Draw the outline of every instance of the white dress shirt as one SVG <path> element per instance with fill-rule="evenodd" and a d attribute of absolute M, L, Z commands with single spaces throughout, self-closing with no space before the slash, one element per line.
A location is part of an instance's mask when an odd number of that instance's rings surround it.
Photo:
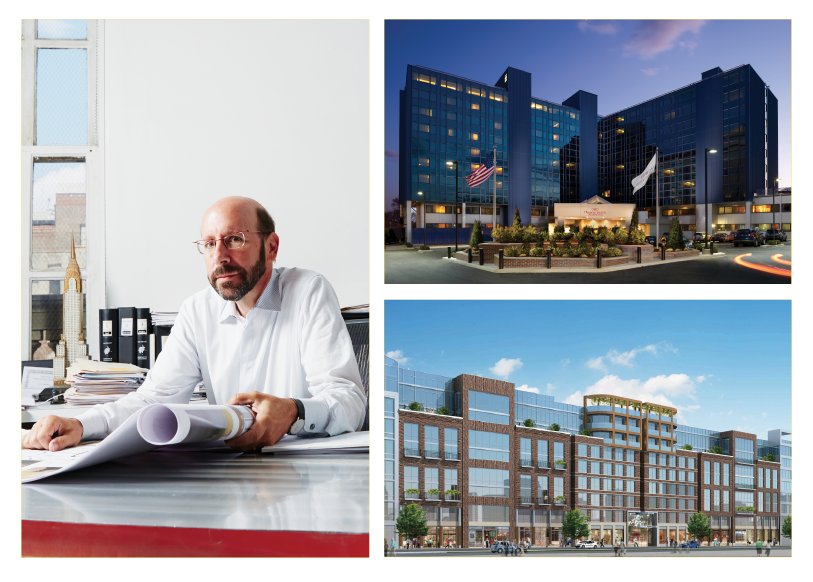
<path fill-rule="evenodd" d="M 210 286 L 195 294 L 182 304 L 170 336 L 141 388 L 115 402 L 99 405 L 77 417 L 83 424 L 83 439 L 97 439 L 106 436 L 142 407 L 154 403 L 188 403 L 198 381 L 203 379 L 209 404 L 225 404 L 233 394 L 255 391 L 280 397 L 301 399 L 305 409 L 305 424 L 299 436 L 327 433 L 331 435 L 362 429 L 366 401 L 352 345 L 333 289 L 324 277 L 314 272 L 296 268 L 274 268 L 272 277 L 255 305 L 244 318 L 237 315 L 234 302 L 223 300 Z"/>

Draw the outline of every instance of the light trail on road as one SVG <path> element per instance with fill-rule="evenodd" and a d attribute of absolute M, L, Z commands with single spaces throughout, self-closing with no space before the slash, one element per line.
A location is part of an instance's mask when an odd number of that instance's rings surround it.
<path fill-rule="evenodd" d="M 751 252 L 735 257 L 734 262 L 739 265 L 752 269 L 774 274 L 790 277 L 792 274 L 790 270 L 750 263 L 742 259 L 745 257 L 753 256 Z"/>

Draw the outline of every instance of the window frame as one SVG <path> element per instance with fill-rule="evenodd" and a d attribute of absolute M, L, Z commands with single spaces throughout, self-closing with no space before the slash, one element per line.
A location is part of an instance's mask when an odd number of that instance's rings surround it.
<path fill-rule="evenodd" d="M 31 325 L 32 321 L 32 300 L 31 287 L 34 280 L 64 280 L 65 271 L 39 271 L 32 268 L 33 231 L 31 224 L 33 213 L 33 166 L 37 158 L 74 158 L 85 162 L 85 202 L 87 242 L 87 265 L 82 270 L 83 284 L 87 290 L 85 323 L 89 358 L 99 359 L 99 329 L 95 322 L 99 309 L 106 307 L 105 261 L 104 182 L 104 21 L 87 19 L 87 40 L 41 39 L 36 38 L 37 20 L 25 19 L 22 23 L 22 112 L 21 167 L 22 250 L 21 297 L 22 333 L 21 360 L 32 359 Z M 37 50 L 42 49 L 85 49 L 87 56 L 87 145 L 57 146 L 36 146 L 36 100 Z"/>

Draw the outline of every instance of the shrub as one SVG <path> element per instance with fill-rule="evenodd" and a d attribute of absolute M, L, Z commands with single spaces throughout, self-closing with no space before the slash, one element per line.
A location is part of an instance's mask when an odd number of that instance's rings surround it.
<path fill-rule="evenodd" d="M 535 242 L 539 241 L 539 234 L 534 226 L 528 226 L 521 229 L 522 242 L 528 243 Z"/>
<path fill-rule="evenodd" d="M 619 227 L 615 234 L 615 239 L 617 243 L 625 244 L 629 237 L 629 233 L 625 227 Z"/>
<path fill-rule="evenodd" d="M 638 213 L 637 204 L 633 210 L 631 218 L 629 231 L 632 232 L 637 231 L 639 226 Z"/>
<path fill-rule="evenodd" d="M 520 214 L 518 208 L 515 208 L 515 212 L 513 222 L 513 226 L 519 228 L 521 227 L 521 221 Z"/>
<path fill-rule="evenodd" d="M 549 426 L 549 430 L 554 431 L 559 431 L 561 430 L 559 425 L 557 423 L 553 423 Z"/>
<path fill-rule="evenodd" d="M 530 250 L 529 255 L 532 257 L 537 257 L 541 255 L 541 253 L 540 248 L 536 247 L 531 249 Z"/>
<path fill-rule="evenodd" d="M 470 241 L 470 246 L 475 250 L 479 248 L 479 245 L 483 243 L 482 226 L 481 222 L 479 220 L 475 220 L 472 230 Z"/>
<path fill-rule="evenodd" d="M 409 410 L 416 411 L 423 411 L 424 409 L 423 405 L 419 402 L 415 401 L 411 403 L 408 405 Z"/>
<path fill-rule="evenodd" d="M 450 411 L 447 407 L 443 406 L 442 406 L 437 409 L 437 413 L 440 415 L 450 415 Z"/>
<path fill-rule="evenodd" d="M 778 245 L 782 242 L 780 240 L 772 239 L 770 240 L 768 240 L 767 243 L 769 245 Z"/>
<path fill-rule="evenodd" d="M 419 247 L 419 250 L 430 250 L 430 247 L 424 244 Z"/>
<path fill-rule="evenodd" d="M 518 257 L 520 253 L 520 250 L 516 247 L 509 247 L 504 250 L 504 256 L 507 257 Z"/>
<path fill-rule="evenodd" d="M 614 226 L 613 226 L 611 230 L 612 230 L 613 234 L 615 234 L 619 227 L 618 225 Z"/>
<path fill-rule="evenodd" d="M 680 249 L 681 250 L 685 248 L 685 243 L 683 238 L 681 226 L 677 218 L 674 218 L 671 223 L 669 237 L 668 236 L 667 246 L 676 250 Z"/>
<path fill-rule="evenodd" d="M 539 249 L 540 251 L 544 250 L 544 244 L 543 240 L 539 240 L 535 245 L 536 249 Z"/>
<path fill-rule="evenodd" d="M 564 233 L 564 226 L 560 225 L 556 225 L 554 228 L 554 233 Z"/>
<path fill-rule="evenodd" d="M 622 250 L 617 247 L 613 246 L 614 247 L 610 247 L 602 252 L 602 257 L 613 257 L 620 256 L 623 254 Z"/>
<path fill-rule="evenodd" d="M 492 230 L 491 236 L 493 242 L 502 242 L 502 236 L 505 229 L 504 229 L 498 225 L 495 225 Z"/>
<path fill-rule="evenodd" d="M 584 237 L 593 238 L 594 238 L 595 234 L 593 228 L 589 226 L 585 226 L 582 232 L 583 232 Z"/>
<path fill-rule="evenodd" d="M 530 246 L 527 242 L 521 246 L 520 250 L 520 254 L 528 255 L 530 252 Z"/>
<path fill-rule="evenodd" d="M 630 231 L 629 238 L 629 243 L 637 245 L 641 245 L 645 243 L 645 235 L 643 231 L 639 230 Z"/>
<path fill-rule="evenodd" d="M 607 244 L 608 244 L 608 248 L 617 248 L 617 246 L 615 240 L 611 239 L 610 239 Z"/>
<path fill-rule="evenodd" d="M 408 248 L 412 248 L 413 246 L 414 245 L 410 242 L 405 242 L 405 246 Z"/>
<path fill-rule="evenodd" d="M 525 427 L 530 427 L 532 428 L 536 426 L 535 422 L 533 419 L 529 418 L 522 422 Z"/>
<path fill-rule="evenodd" d="M 570 228 L 570 232 L 573 233 L 579 233 L 580 231 L 580 227 L 577 225 L 572 225 Z"/>

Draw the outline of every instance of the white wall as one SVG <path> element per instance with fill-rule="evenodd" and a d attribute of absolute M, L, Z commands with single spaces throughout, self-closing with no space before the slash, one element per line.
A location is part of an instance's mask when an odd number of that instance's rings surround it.
<path fill-rule="evenodd" d="M 105 58 L 105 181 L 107 306 L 146 306 L 158 311 L 176 311 L 187 297 L 208 285 L 203 260 L 192 243 L 199 238 L 200 222 L 206 207 L 226 195 L 245 195 L 262 202 L 274 218 L 281 243 L 276 266 L 294 266 L 319 271 L 333 284 L 342 307 L 369 302 L 369 31 L 367 21 L 112 21 L 106 21 Z"/>

